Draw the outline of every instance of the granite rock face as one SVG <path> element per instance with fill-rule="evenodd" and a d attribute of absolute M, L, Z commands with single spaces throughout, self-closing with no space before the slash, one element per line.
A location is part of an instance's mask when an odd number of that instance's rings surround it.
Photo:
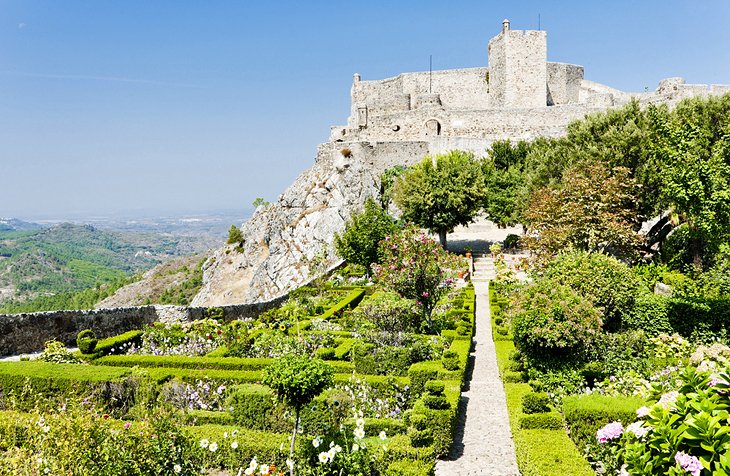
<path fill-rule="evenodd" d="M 341 261 L 334 253 L 333 240 L 335 234 L 342 231 L 352 212 L 361 209 L 367 197 L 376 195 L 379 185 L 372 169 L 355 156 L 344 157 L 333 144 L 325 144 L 319 148 L 315 165 L 300 175 L 275 203 L 259 207 L 253 217 L 240 228 L 245 239 L 242 248 L 230 245 L 216 251 L 204 266 L 204 286 L 193 301 L 192 306 L 219 306 L 228 304 L 265 302 L 283 295 L 313 279 L 316 273 L 315 262 L 320 255 L 324 259 L 320 269 L 336 267 Z"/>

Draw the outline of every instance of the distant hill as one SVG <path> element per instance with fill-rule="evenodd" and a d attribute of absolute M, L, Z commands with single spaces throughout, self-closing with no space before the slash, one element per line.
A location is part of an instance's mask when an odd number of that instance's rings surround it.
<path fill-rule="evenodd" d="M 118 232 L 103 230 L 87 225 L 60 224 L 45 228 L 15 228 L 25 225 L 17 220 L 2 220 L 8 229 L 0 229 L 0 309 L 11 300 L 16 304 L 31 299 L 47 298 L 65 293 L 72 293 L 91 288 L 103 288 L 106 283 L 114 283 L 118 286 L 130 282 L 129 277 L 177 256 L 183 256 L 202 249 L 200 241 L 194 237 L 178 236 L 163 234 Z M 55 303 L 53 307 L 63 306 L 63 301 Z"/>
<path fill-rule="evenodd" d="M 28 222 L 13 218 L 0 218 L 0 231 L 32 230 L 36 230 L 42 228 L 42 225 L 35 223 Z"/>

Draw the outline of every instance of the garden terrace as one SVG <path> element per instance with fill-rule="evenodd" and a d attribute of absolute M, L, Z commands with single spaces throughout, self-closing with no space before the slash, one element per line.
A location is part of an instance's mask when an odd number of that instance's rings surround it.
<path fill-rule="evenodd" d="M 233 459 L 284 462 L 292 417 L 283 404 L 275 402 L 273 391 L 262 384 L 267 368 L 282 355 L 296 354 L 322 358 L 333 371 L 334 385 L 302 410 L 301 423 L 306 436 L 300 439 L 298 451 L 306 451 L 313 438 L 329 433 L 336 421 L 348 433 L 364 431 L 363 446 L 371 446 L 382 474 L 430 475 L 436 458 L 447 453 L 453 442 L 454 428 L 474 327 L 474 291 L 470 286 L 451 292 L 441 300 L 435 312 L 438 332 L 430 334 L 402 332 L 391 338 L 372 326 L 358 309 L 381 299 L 365 287 L 351 287 L 314 292 L 305 290 L 253 320 L 231 321 L 209 318 L 183 325 L 155 324 L 99 340 L 89 354 L 59 352 L 54 361 L 0 362 L 0 387 L 5 408 L 11 409 L 0 414 L 0 451 L 15 452 L 33 448 L 45 427 L 27 422 L 52 421 L 62 427 L 68 420 L 90 418 L 84 406 L 58 413 L 69 401 L 82 401 L 108 415 L 100 428 L 154 427 L 146 415 L 171 406 L 185 424 L 179 428 L 209 467 L 231 468 Z M 201 439 L 216 443 L 215 450 L 199 448 Z M 55 363 L 79 359 L 83 363 Z"/>

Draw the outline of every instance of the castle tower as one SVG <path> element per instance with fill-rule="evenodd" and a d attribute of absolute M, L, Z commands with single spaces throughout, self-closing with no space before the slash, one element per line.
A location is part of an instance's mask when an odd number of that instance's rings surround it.
<path fill-rule="evenodd" d="M 505 19 L 502 25 L 502 30 L 500 34 L 490 40 L 488 45 L 490 105 L 494 107 L 515 108 L 522 108 L 545 107 L 547 103 L 547 40 L 545 31 L 521 30 L 511 30 L 509 20 Z"/>

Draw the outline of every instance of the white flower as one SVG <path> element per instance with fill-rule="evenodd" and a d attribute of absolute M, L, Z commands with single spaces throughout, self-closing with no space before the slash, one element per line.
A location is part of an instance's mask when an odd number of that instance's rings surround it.
<path fill-rule="evenodd" d="M 327 453 L 330 460 L 333 460 L 336 454 L 336 452 L 334 448 L 331 448 Z"/>
<path fill-rule="evenodd" d="M 270 467 L 268 465 L 262 464 L 260 467 L 260 474 L 263 475 L 268 475 L 270 471 Z"/>
<path fill-rule="evenodd" d="M 361 427 L 359 427 L 355 429 L 354 434 L 355 438 L 360 439 L 364 438 L 365 434 L 365 432 L 363 428 Z"/>
<path fill-rule="evenodd" d="M 218 444 L 214 442 L 210 444 L 208 448 L 211 452 L 216 452 L 218 448 Z"/>
<path fill-rule="evenodd" d="M 254 456 L 251 461 L 249 466 L 249 470 L 250 469 L 253 471 L 257 468 L 258 464 L 256 459 Z"/>
<path fill-rule="evenodd" d="M 387 439 L 387 436 L 385 431 L 382 431 L 379 433 L 379 437 L 382 441 L 383 440 Z"/>
<path fill-rule="evenodd" d="M 234 430 L 231 435 L 234 439 L 238 434 L 239 432 L 238 430 Z"/>
<path fill-rule="evenodd" d="M 200 442 L 200 447 L 203 448 L 207 448 L 209 445 L 209 441 L 206 439 L 201 439 Z"/>
<path fill-rule="evenodd" d="M 291 459 L 287 459 L 286 461 L 286 465 L 290 470 L 293 469 L 294 465 L 294 461 Z"/>
<path fill-rule="evenodd" d="M 353 443 L 352 451 L 355 452 L 359 450 L 359 446 L 356 442 L 354 445 Z"/>
<path fill-rule="evenodd" d="M 364 427 L 365 421 L 363 418 L 358 418 L 356 421 L 356 426 L 361 428 Z"/>
<path fill-rule="evenodd" d="M 319 456 L 319 459 L 320 463 L 324 463 L 328 462 L 329 458 L 329 456 L 327 452 L 320 452 L 318 458 Z"/>
<path fill-rule="evenodd" d="M 333 448 L 336 453 L 338 453 L 342 451 L 342 447 L 339 445 L 335 445 L 334 448 Z"/>
<path fill-rule="evenodd" d="M 180 473 L 182 469 L 180 465 L 179 464 L 175 464 L 173 468 L 174 472 L 176 473 Z"/>
<path fill-rule="evenodd" d="M 312 440 L 312 444 L 314 448 L 318 448 L 320 446 L 321 442 L 321 441 L 318 436 L 317 438 L 316 438 Z"/>
<path fill-rule="evenodd" d="M 244 472 L 244 474 L 248 476 L 252 475 L 254 470 L 253 469 L 249 467 Z"/>
<path fill-rule="evenodd" d="M 237 441 L 233 441 L 231 444 L 231 448 L 235 450 L 236 449 L 237 449 L 239 445 Z"/>
<path fill-rule="evenodd" d="M 648 407 L 644 406 L 642 406 L 636 410 L 637 417 L 640 418 L 646 417 L 649 414 L 650 410 Z"/>
<path fill-rule="evenodd" d="M 228 432 L 226 432 L 228 431 L 224 432 L 224 439 L 227 439 L 228 437 Z"/>
<path fill-rule="evenodd" d="M 48 433 L 50 430 L 50 426 L 46 425 L 42 427 L 42 431 L 45 433 Z"/>
<path fill-rule="evenodd" d="M 636 437 L 641 438 L 647 434 L 650 429 L 651 428 L 643 426 L 642 421 L 638 421 L 631 424 L 626 427 L 626 431 L 633 433 Z"/>

